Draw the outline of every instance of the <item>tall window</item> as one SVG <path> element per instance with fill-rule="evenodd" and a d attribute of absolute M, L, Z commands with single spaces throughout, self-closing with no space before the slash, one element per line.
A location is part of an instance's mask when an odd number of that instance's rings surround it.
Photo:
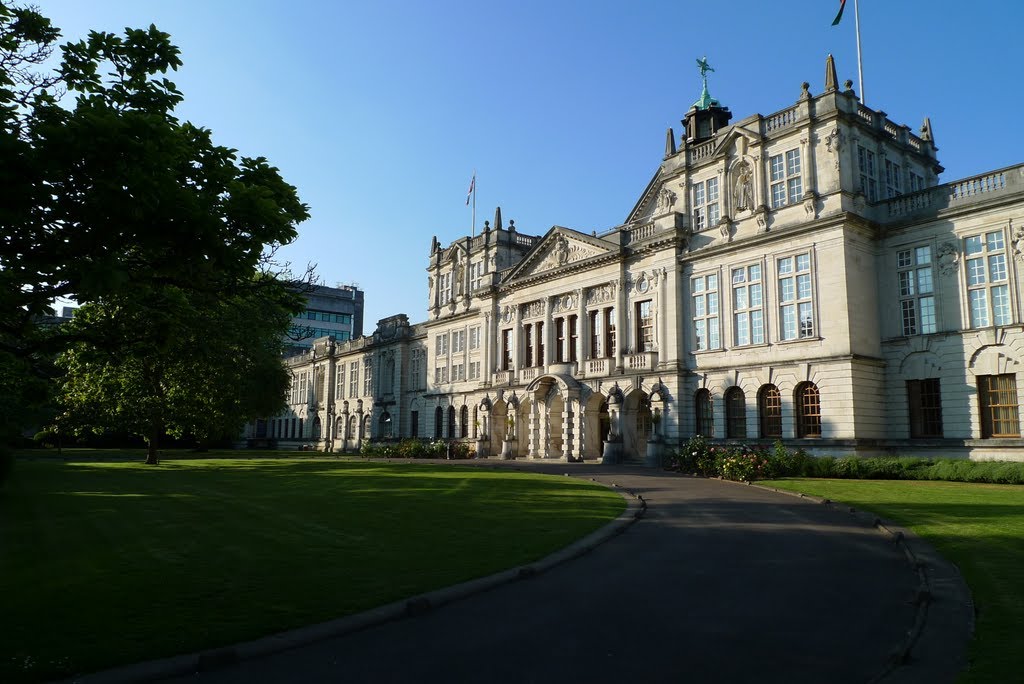
<path fill-rule="evenodd" d="M 545 359 L 544 322 L 538 322 L 535 324 L 536 330 L 537 346 L 536 353 L 537 365 L 540 366 L 545 364 Z"/>
<path fill-rule="evenodd" d="M 1012 322 L 1009 291 L 1006 250 L 1002 231 L 994 231 L 981 235 L 970 236 L 964 239 L 966 262 L 966 270 L 971 327 L 985 327 L 991 325 L 1007 325 Z"/>
<path fill-rule="evenodd" d="M 810 258 L 809 252 L 791 257 L 782 258 L 777 262 L 779 290 L 779 300 L 781 331 L 780 338 L 785 341 L 815 336 L 814 324 Z"/>
<path fill-rule="evenodd" d="M 691 281 L 691 287 L 693 303 L 693 316 L 696 350 L 715 349 L 720 348 L 719 319 L 718 277 L 714 274 L 705 276 L 694 277 Z"/>
<path fill-rule="evenodd" d="M 481 361 L 472 361 L 469 365 L 469 379 L 472 380 L 476 379 L 477 380 L 481 378 Z"/>
<path fill-rule="evenodd" d="M 480 326 L 475 326 L 469 329 L 469 346 L 470 350 L 474 350 L 479 348 L 480 344 L 480 336 L 481 330 Z"/>
<path fill-rule="evenodd" d="M 610 307 L 604 310 L 603 331 L 604 329 L 604 356 L 608 358 L 615 356 L 616 341 L 615 311 L 614 307 Z"/>
<path fill-rule="evenodd" d="M 872 151 L 858 145 L 858 162 L 860 185 L 861 190 L 867 198 L 869 202 L 875 202 L 878 198 L 878 185 L 876 172 L 875 155 Z"/>
<path fill-rule="evenodd" d="M 693 209 L 694 217 L 694 231 L 704 230 L 717 224 L 720 216 L 719 201 L 719 181 L 716 177 L 694 184 L 694 194 Z"/>
<path fill-rule="evenodd" d="M 389 439 L 393 437 L 393 422 L 390 414 L 386 411 L 379 416 L 378 424 L 379 436 L 385 439 Z"/>
<path fill-rule="evenodd" d="M 732 269 L 732 277 L 735 345 L 739 346 L 751 344 L 764 344 L 763 288 L 761 264 Z"/>
<path fill-rule="evenodd" d="M 439 356 L 446 355 L 448 351 L 448 336 L 446 332 L 445 334 L 440 334 L 435 337 L 435 356 Z"/>
<path fill-rule="evenodd" d="M 600 344 L 601 338 L 600 323 L 601 319 L 599 310 L 589 311 L 590 343 L 590 358 L 600 358 L 601 354 Z"/>
<path fill-rule="evenodd" d="M 641 353 L 646 352 L 653 351 L 654 347 L 654 319 L 652 311 L 652 304 L 651 300 L 636 302 L 636 333 L 637 351 Z"/>
<path fill-rule="evenodd" d="M 410 436 L 413 438 L 418 438 L 419 434 L 419 414 L 418 410 L 412 410 L 410 414 Z"/>
<path fill-rule="evenodd" d="M 352 361 L 349 366 L 349 397 L 354 398 L 358 396 L 358 387 L 359 365 L 358 361 Z"/>
<path fill-rule="evenodd" d="M 459 353 L 464 352 L 465 348 L 466 334 L 465 330 L 457 330 L 452 333 L 452 353 Z"/>
<path fill-rule="evenodd" d="M 454 406 L 449 406 L 448 411 L 448 419 L 447 432 L 446 436 L 449 438 L 455 438 L 457 434 L 456 431 L 456 410 Z"/>
<path fill-rule="evenodd" d="M 565 360 L 565 352 L 566 331 L 565 318 L 557 318 L 555 322 L 556 339 L 555 358 L 556 363 L 563 363 Z"/>
<path fill-rule="evenodd" d="M 568 317 L 568 325 L 569 329 L 568 336 L 568 342 L 569 346 L 568 351 L 568 361 L 573 362 L 577 361 L 578 331 L 578 315 L 572 315 Z"/>
<path fill-rule="evenodd" d="M 512 353 L 512 329 L 504 329 L 502 332 L 502 370 L 511 370 L 513 366 Z"/>
<path fill-rule="evenodd" d="M 525 324 L 523 329 L 524 343 L 524 350 L 523 367 L 527 368 L 533 366 L 534 351 L 533 332 L 533 328 L 532 324 Z"/>
<path fill-rule="evenodd" d="M 302 404 L 308 402 L 307 381 L 307 373 L 303 372 L 300 376 L 300 394 L 299 399 Z"/>
<path fill-rule="evenodd" d="M 795 391 L 795 399 L 797 426 L 797 436 L 801 438 L 821 437 L 821 418 L 820 395 L 819 391 L 815 384 L 810 382 L 805 382 L 798 385 Z"/>
<path fill-rule="evenodd" d="M 759 430 L 761 438 L 782 438 L 781 393 L 774 384 L 766 384 L 759 389 L 758 396 Z"/>
<path fill-rule="evenodd" d="M 481 287 L 485 266 L 485 261 L 481 261 L 470 264 L 470 271 L 471 289 L 475 290 Z"/>
<path fill-rule="evenodd" d="M 439 303 L 444 304 L 448 302 L 452 299 L 452 273 L 450 272 L 439 275 L 439 291 L 440 295 Z"/>
<path fill-rule="evenodd" d="M 335 399 L 341 399 L 344 395 L 344 365 L 339 363 L 335 366 L 333 379 L 335 395 Z"/>
<path fill-rule="evenodd" d="M 714 437 L 713 416 L 711 397 L 709 390 L 705 388 L 700 388 L 695 395 L 695 410 L 696 428 L 697 434 L 707 437 Z"/>
<path fill-rule="evenodd" d="M 769 164 L 772 204 L 772 208 L 777 208 L 790 204 L 795 204 L 800 201 L 803 193 L 801 175 L 802 171 L 800 153 L 799 149 L 793 149 L 782 154 L 771 156 L 769 160 Z"/>
<path fill-rule="evenodd" d="M 940 380 L 936 378 L 920 380 L 910 380 L 906 382 L 907 389 L 911 438 L 943 437 Z"/>
<path fill-rule="evenodd" d="M 460 382 L 465 380 L 465 363 L 459 363 L 457 364 L 453 364 L 451 368 L 451 382 Z"/>
<path fill-rule="evenodd" d="M 893 198 L 902 194 L 901 173 L 901 169 L 899 165 L 890 160 L 885 159 L 885 172 L 886 198 Z"/>
<path fill-rule="evenodd" d="M 462 405 L 460 412 L 460 436 L 466 439 L 469 435 L 469 410 L 467 405 Z"/>
<path fill-rule="evenodd" d="M 742 389 L 734 386 L 727 390 L 724 396 L 726 415 L 726 429 L 727 437 L 741 439 L 746 437 L 746 421 L 745 396 Z"/>
<path fill-rule="evenodd" d="M 908 172 L 910 184 L 910 191 L 914 192 L 925 189 L 925 183 L 923 177 L 913 171 Z"/>
<path fill-rule="evenodd" d="M 443 430 L 444 414 L 443 410 L 440 406 L 435 409 L 435 412 L 434 439 L 441 439 L 443 436 Z"/>
<path fill-rule="evenodd" d="M 1019 416 L 1015 374 L 1004 374 L 988 376 L 978 376 L 978 393 L 980 406 L 982 438 L 1020 437 Z"/>
<path fill-rule="evenodd" d="M 423 386 L 422 382 L 423 372 L 422 353 L 418 350 L 413 350 L 410 363 L 410 389 L 421 389 Z"/>
<path fill-rule="evenodd" d="M 912 249 L 902 250 L 897 253 L 897 262 L 903 335 L 927 334 L 936 332 L 936 321 L 931 246 L 923 246 Z"/>
<path fill-rule="evenodd" d="M 363 362 L 363 396 L 370 396 L 372 393 L 372 384 L 373 374 L 372 359 L 369 357 L 364 357 Z"/>

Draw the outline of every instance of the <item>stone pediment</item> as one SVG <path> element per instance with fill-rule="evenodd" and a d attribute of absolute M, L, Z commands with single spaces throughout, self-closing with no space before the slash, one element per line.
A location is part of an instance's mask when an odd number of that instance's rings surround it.
<path fill-rule="evenodd" d="M 562 268 L 577 262 L 583 261 L 612 252 L 613 247 L 603 241 L 565 228 L 554 227 L 534 248 L 510 274 L 509 279 L 523 278 Z"/>

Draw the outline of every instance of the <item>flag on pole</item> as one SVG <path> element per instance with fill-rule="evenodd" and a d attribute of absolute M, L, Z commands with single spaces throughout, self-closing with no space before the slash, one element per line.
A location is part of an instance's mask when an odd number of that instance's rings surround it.
<path fill-rule="evenodd" d="M 841 20 L 845 6 L 846 0 L 840 0 L 840 7 L 838 12 L 834 20 L 831 25 L 834 26 L 839 24 Z"/>
<path fill-rule="evenodd" d="M 472 177 L 470 185 L 467 193 L 466 204 L 468 206 L 475 189 L 475 172 Z"/>

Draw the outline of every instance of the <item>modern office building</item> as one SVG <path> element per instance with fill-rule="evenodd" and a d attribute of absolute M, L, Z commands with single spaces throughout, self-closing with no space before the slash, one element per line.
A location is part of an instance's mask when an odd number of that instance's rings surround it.
<path fill-rule="evenodd" d="M 362 337 L 364 302 L 364 293 L 354 285 L 341 285 L 337 287 L 317 286 L 307 295 L 307 308 L 293 319 L 287 340 L 288 352 L 294 354 L 311 348 L 316 337 L 332 336 L 339 342 Z"/>
<path fill-rule="evenodd" d="M 1018 392 L 1024 355 L 1021 265 L 1024 261 L 1024 165 L 944 184 L 928 118 L 917 133 L 860 102 L 849 82 L 841 88 L 830 56 L 821 93 L 803 84 L 794 104 L 778 112 L 732 120 L 732 113 L 705 92 L 682 119 L 683 135 L 668 132 L 664 154 L 623 224 L 599 232 L 554 226 L 541 235 L 527 235 L 497 218 L 480 234 L 443 245 L 434 240 L 427 258 L 427 319 L 412 326 L 404 315 L 382 319 L 373 335 L 350 340 L 321 338 L 307 352 L 288 361 L 295 378 L 286 413 L 269 420 L 268 433 L 282 443 L 304 443 L 328 450 L 356 449 L 366 439 L 416 437 L 470 439 L 482 455 L 575 460 L 608 457 L 642 460 L 649 440 L 676 446 L 697 433 L 725 443 L 782 441 L 818 454 L 903 454 L 1024 460 Z"/>

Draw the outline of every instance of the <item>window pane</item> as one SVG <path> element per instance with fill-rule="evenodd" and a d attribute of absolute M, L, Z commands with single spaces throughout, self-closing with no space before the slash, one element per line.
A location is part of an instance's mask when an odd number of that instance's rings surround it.
<path fill-rule="evenodd" d="M 932 272 L 930 267 L 917 269 L 917 277 L 918 291 L 921 293 L 931 293 L 933 290 Z"/>
<path fill-rule="evenodd" d="M 777 181 L 784 178 L 784 171 L 782 155 L 775 155 L 770 157 L 770 179 L 773 181 Z"/>
<path fill-rule="evenodd" d="M 778 270 L 779 274 L 787 274 L 792 272 L 793 268 L 793 257 L 788 257 L 779 260 L 778 265 Z"/>
<path fill-rule="evenodd" d="M 905 271 L 898 274 L 899 279 L 900 295 L 903 296 L 907 296 L 915 294 L 913 272 Z"/>
<path fill-rule="evenodd" d="M 1003 281 L 1007 279 L 1007 274 L 1006 263 L 1004 254 L 997 254 L 989 257 L 989 279 L 993 282 Z"/>
<path fill-rule="evenodd" d="M 972 327 L 983 327 L 989 325 L 986 291 L 982 290 L 974 290 L 969 292 L 970 314 L 970 322 Z"/>
<path fill-rule="evenodd" d="M 763 344 L 764 340 L 763 329 L 763 313 L 759 310 L 750 312 L 751 330 L 751 342 L 754 344 Z"/>
<path fill-rule="evenodd" d="M 809 275 L 799 275 L 797 278 L 798 299 L 806 299 L 811 297 L 811 281 Z"/>
<path fill-rule="evenodd" d="M 750 343 L 749 327 L 748 320 L 748 314 L 744 313 L 735 315 L 736 343 L 738 345 L 746 345 Z"/>
<path fill-rule="evenodd" d="M 983 248 L 982 237 L 980 236 L 970 236 L 965 239 L 965 252 L 969 255 L 980 253 Z"/>
<path fill-rule="evenodd" d="M 785 278 L 780 281 L 780 302 L 789 302 L 794 300 L 795 297 L 794 278 Z"/>
<path fill-rule="evenodd" d="M 985 273 L 984 260 L 980 258 L 976 258 L 967 260 L 968 286 L 984 284 L 986 282 Z"/>
<path fill-rule="evenodd" d="M 720 347 L 720 337 L 718 317 L 708 318 L 709 348 L 716 349 Z"/>
<path fill-rule="evenodd" d="M 751 265 L 748 270 L 749 276 L 749 280 L 756 281 L 761 279 L 761 265 Z"/>
<path fill-rule="evenodd" d="M 918 265 L 922 265 L 931 263 L 931 250 L 930 246 L 925 246 L 923 247 L 919 247 L 915 249 L 916 262 Z"/>
<path fill-rule="evenodd" d="M 919 300 L 920 304 L 920 322 L 921 332 L 925 334 L 936 332 L 936 325 L 934 297 L 923 297 Z"/>
<path fill-rule="evenodd" d="M 897 257 L 897 264 L 898 268 L 908 267 L 912 265 L 911 256 L 911 252 L 912 251 L 908 250 L 898 252 Z"/>
<path fill-rule="evenodd" d="M 748 306 L 747 287 L 738 287 L 734 289 L 734 294 L 735 308 L 740 309 L 746 309 Z"/>
<path fill-rule="evenodd" d="M 986 242 L 988 251 L 998 251 L 1004 249 L 1003 233 L 1000 230 L 995 232 L 986 233 Z"/>
<path fill-rule="evenodd" d="M 796 338 L 796 311 L 793 305 L 782 306 L 782 340 L 790 340 Z"/>
<path fill-rule="evenodd" d="M 740 283 L 745 282 L 746 271 L 742 268 L 732 269 L 732 283 Z"/>
<path fill-rule="evenodd" d="M 1009 294 L 1007 285 L 992 287 L 992 305 L 993 321 L 995 325 L 1006 325 L 1011 323 Z"/>
<path fill-rule="evenodd" d="M 749 286 L 750 306 L 753 307 L 760 307 L 762 304 L 762 286 L 759 284 L 754 284 Z"/>

